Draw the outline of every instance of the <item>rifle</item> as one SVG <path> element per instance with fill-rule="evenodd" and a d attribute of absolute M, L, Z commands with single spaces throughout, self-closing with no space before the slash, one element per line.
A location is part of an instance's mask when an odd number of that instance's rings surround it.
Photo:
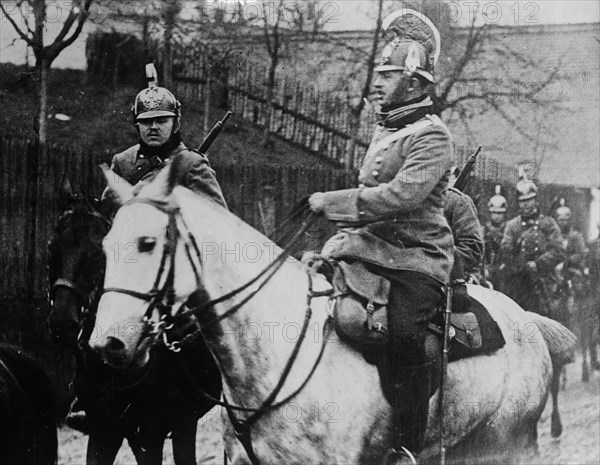
<path fill-rule="evenodd" d="M 469 157 L 464 167 L 458 176 L 454 185 L 454 188 L 463 191 L 469 179 L 470 174 L 475 164 L 476 158 L 481 150 L 482 146 L 479 146 L 475 152 Z"/>
<path fill-rule="evenodd" d="M 215 123 L 202 143 L 197 150 L 204 155 L 221 131 L 225 123 L 230 116 L 232 111 L 227 111 L 223 118 Z"/>

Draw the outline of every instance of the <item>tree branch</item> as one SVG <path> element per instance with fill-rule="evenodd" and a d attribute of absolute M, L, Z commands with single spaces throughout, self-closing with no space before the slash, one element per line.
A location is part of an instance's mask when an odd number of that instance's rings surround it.
<path fill-rule="evenodd" d="M 0 2 L 0 9 L 13 27 L 17 33 L 20 37 L 22 39 L 29 45 L 33 47 L 34 43 L 34 42 L 33 38 L 29 38 L 19 27 L 14 20 L 7 12 L 2 4 L 2 2 Z M 26 27 L 30 30 L 28 26 Z M 34 36 L 33 32 L 32 33 Z"/>

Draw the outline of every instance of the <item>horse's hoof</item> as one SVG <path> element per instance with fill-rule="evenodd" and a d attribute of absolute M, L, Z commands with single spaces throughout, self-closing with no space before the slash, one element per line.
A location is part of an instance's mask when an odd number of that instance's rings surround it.
<path fill-rule="evenodd" d="M 559 413 L 555 410 L 552 414 L 551 419 L 551 437 L 557 439 L 555 438 L 559 438 L 562 434 L 563 429 L 562 424 Z"/>
<path fill-rule="evenodd" d="M 77 411 L 75 412 L 70 412 L 65 419 L 65 423 L 67 426 L 84 434 L 89 434 L 90 428 L 89 419 L 86 414 L 82 411 Z"/>

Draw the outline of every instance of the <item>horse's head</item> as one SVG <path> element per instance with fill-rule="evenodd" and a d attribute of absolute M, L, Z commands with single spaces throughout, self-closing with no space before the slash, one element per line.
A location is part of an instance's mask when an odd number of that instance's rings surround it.
<path fill-rule="evenodd" d="M 153 182 L 132 198 L 132 190 L 123 189 L 125 181 L 121 180 L 112 172 L 106 172 L 109 189 L 113 190 L 112 196 L 120 206 L 110 231 L 104 240 L 104 249 L 106 256 L 104 291 L 98 306 L 94 336 L 90 341 L 90 346 L 100 354 L 109 365 L 122 368 L 135 368 L 145 365 L 149 359 L 149 349 L 156 337 L 162 337 L 173 322 L 175 314 L 198 287 L 200 261 L 186 233 L 186 229 L 177 207 L 170 195 L 170 191 L 163 188 L 168 180 L 172 162 L 157 177 Z"/>
<path fill-rule="evenodd" d="M 49 245 L 48 254 L 48 294 L 52 308 L 48 321 L 51 333 L 57 340 L 71 344 L 75 342 L 82 323 L 82 311 L 93 310 L 96 292 L 101 283 L 101 279 L 104 268 L 104 257 L 102 249 L 102 240 L 110 226 L 110 220 L 103 212 L 99 201 L 87 196 L 73 194 L 69 181 L 63 179 L 60 189 L 60 195 L 62 212 Z"/>

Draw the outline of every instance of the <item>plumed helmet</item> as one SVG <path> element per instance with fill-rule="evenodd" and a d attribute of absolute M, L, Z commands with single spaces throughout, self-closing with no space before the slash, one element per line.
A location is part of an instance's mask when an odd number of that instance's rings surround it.
<path fill-rule="evenodd" d="M 402 71 L 409 75 L 418 74 L 424 77 L 430 82 L 434 83 L 433 71 L 439 57 L 441 42 L 439 32 L 429 18 L 423 14 L 414 10 L 403 8 L 392 13 L 383 20 L 382 28 L 385 33 L 395 34 L 394 38 L 384 47 L 380 64 L 375 68 L 375 72 L 396 71 Z"/>
<path fill-rule="evenodd" d="M 154 118 L 164 116 L 171 116 L 180 117 L 180 112 L 181 104 L 169 90 L 163 87 L 158 87 L 157 75 L 153 63 L 146 65 L 146 75 L 148 82 L 148 88 L 144 89 L 137 94 L 132 108 L 132 112 L 135 120 Z"/>
<path fill-rule="evenodd" d="M 488 211 L 491 213 L 505 213 L 507 210 L 507 201 L 505 197 L 501 195 L 501 186 L 496 184 L 495 189 L 495 195 L 491 197 L 488 203 Z"/>
<path fill-rule="evenodd" d="M 518 197 L 518 200 L 525 200 L 530 199 L 536 197 L 538 193 L 538 189 L 534 182 L 526 178 L 520 180 L 516 185 L 516 189 Z"/>
<path fill-rule="evenodd" d="M 571 219 L 572 215 L 572 212 L 570 208 L 565 205 L 565 199 L 561 197 L 560 201 L 560 205 L 557 209 L 555 214 L 557 219 L 561 218 L 566 219 Z"/>

